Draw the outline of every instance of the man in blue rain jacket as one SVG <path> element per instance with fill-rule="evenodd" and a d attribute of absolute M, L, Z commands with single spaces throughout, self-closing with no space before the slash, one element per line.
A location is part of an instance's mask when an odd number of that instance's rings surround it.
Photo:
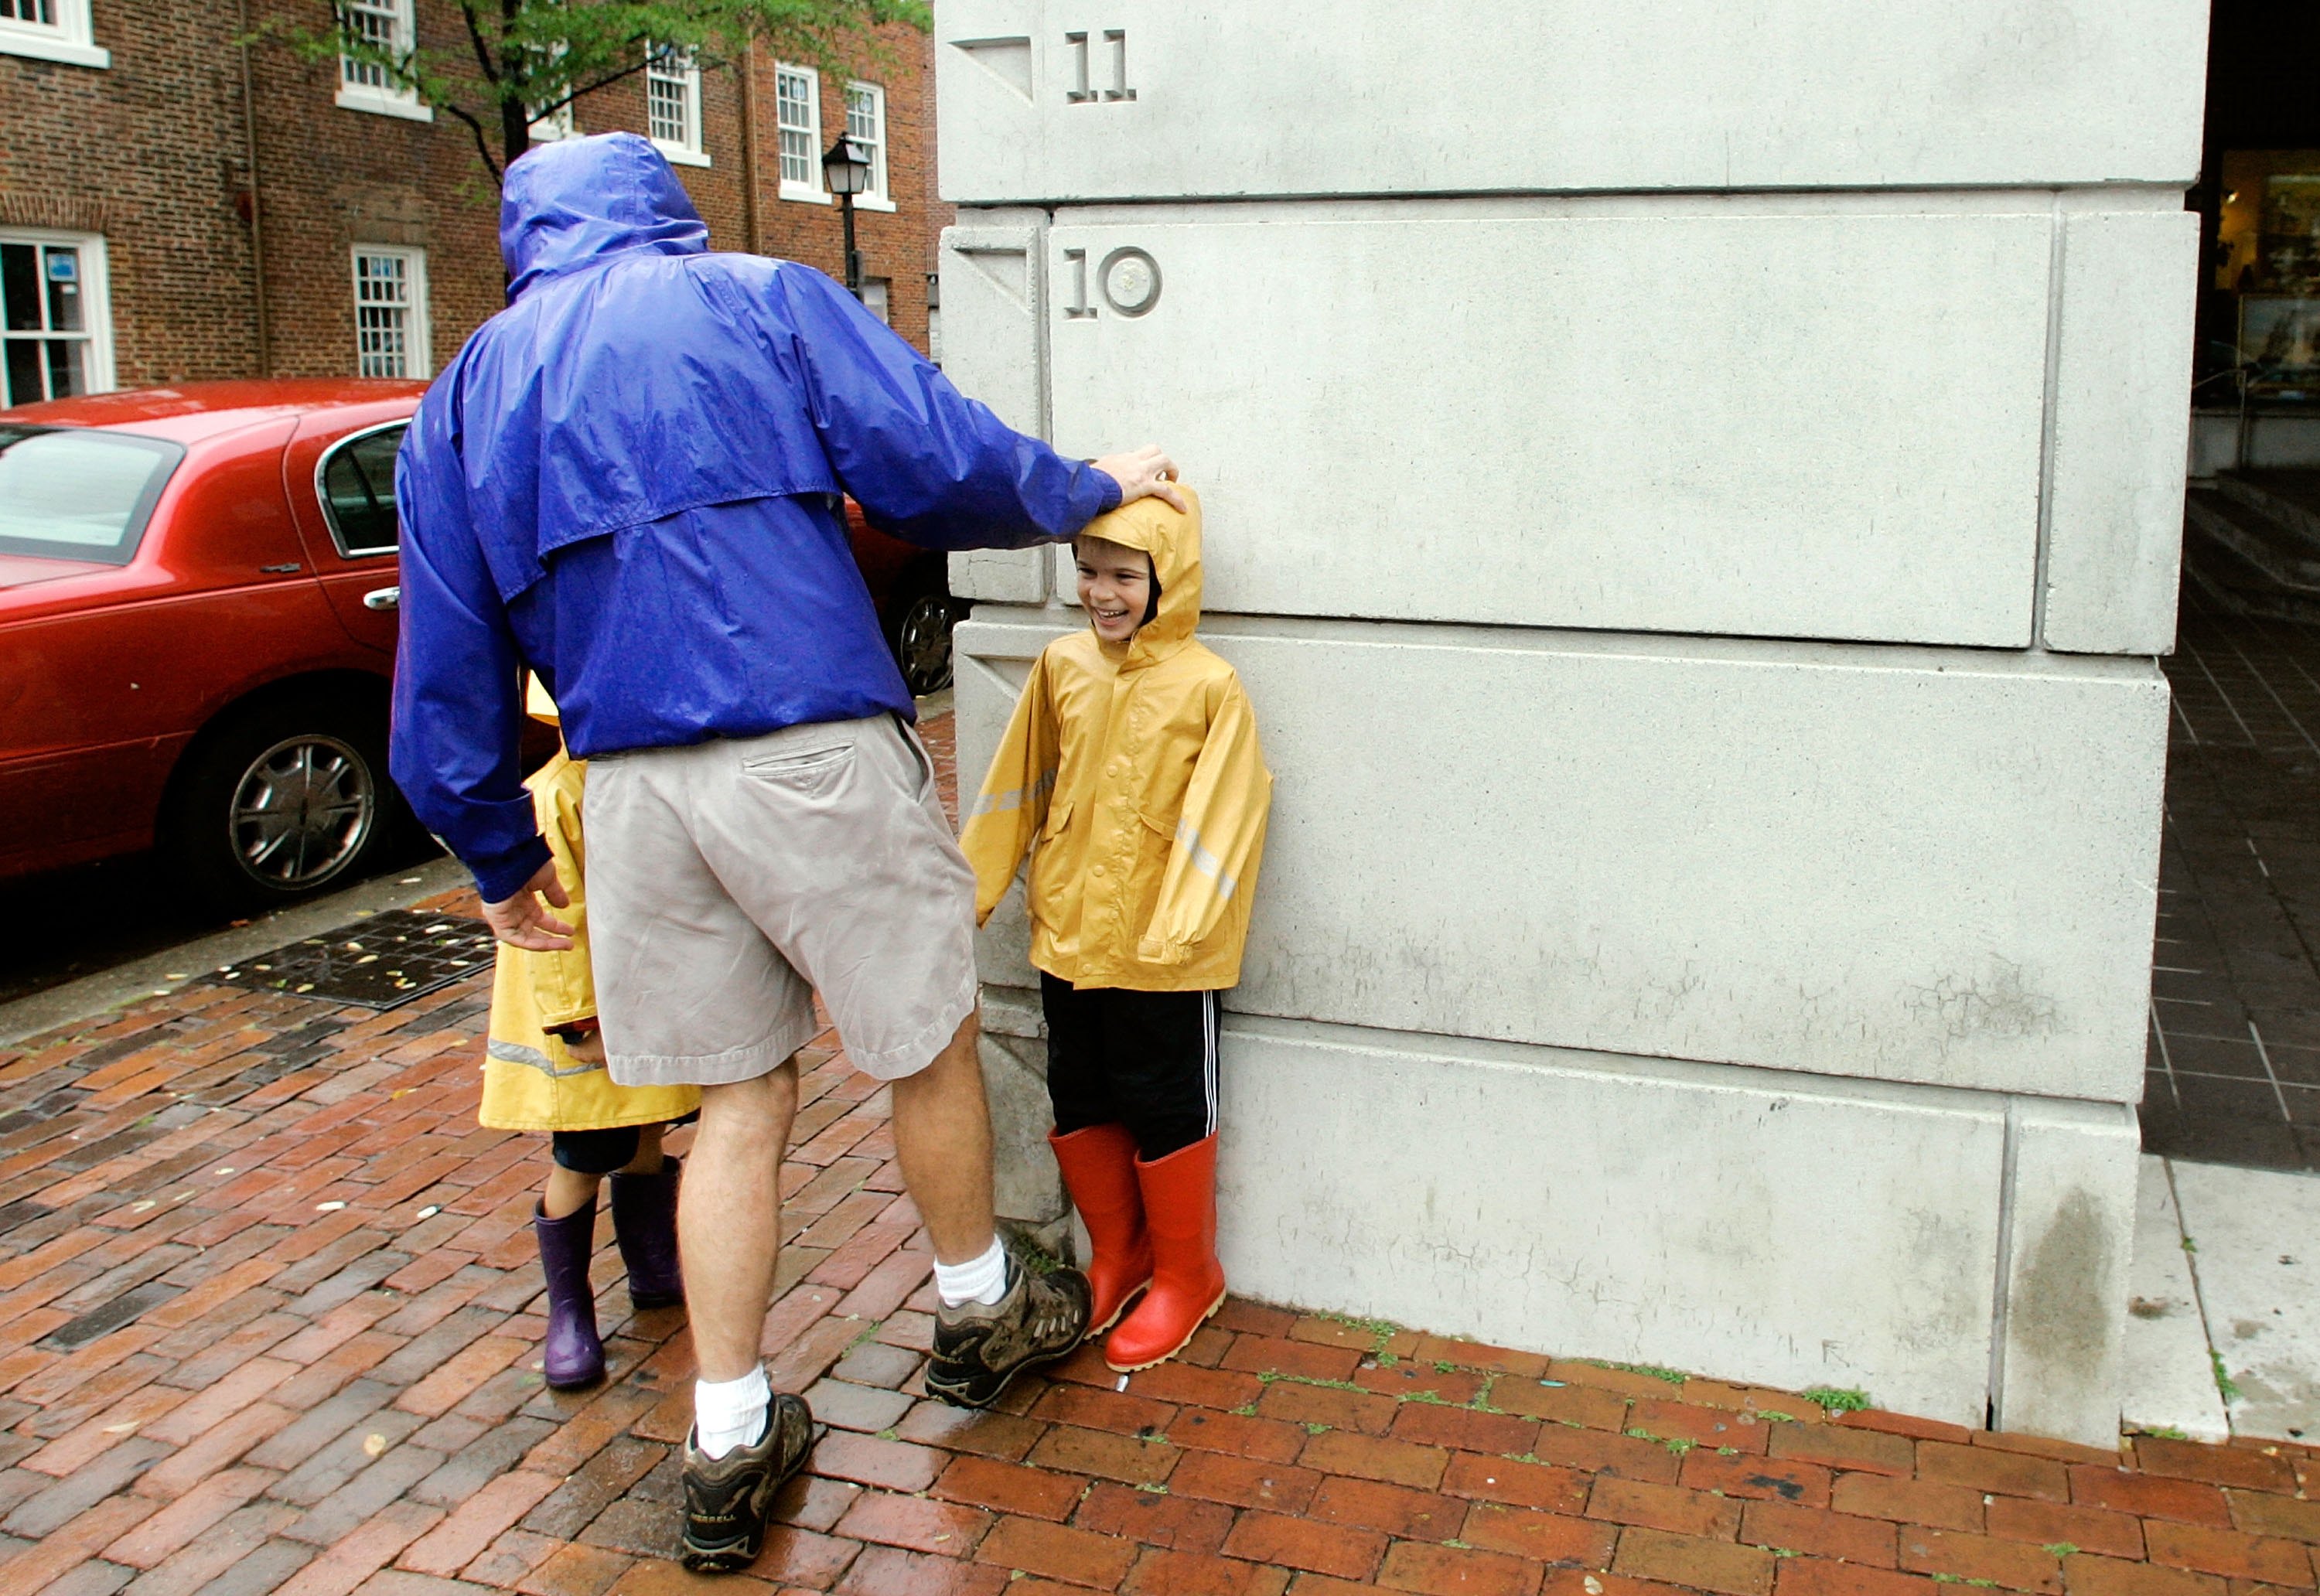
<path fill-rule="evenodd" d="M 818 990 L 854 1065 L 891 1084 L 897 1155 L 934 1247 L 941 1298 L 928 1388 L 965 1405 L 988 1405 L 1017 1368 L 1070 1349 L 1085 1326 L 1086 1283 L 1070 1270 L 1041 1277 L 1010 1258 L 992 1230 L 990 1131 L 976 1054 L 973 877 L 949 834 L 902 677 L 886 651 L 839 516 L 845 493 L 884 529 L 930 548 L 1020 547 L 1063 540 L 1126 498 L 1177 495 L 1156 448 L 1083 465 L 1001 425 L 823 275 L 793 263 L 708 251 L 706 228 L 658 151 L 622 132 L 538 147 L 507 170 L 500 225 L 511 299 L 426 394 L 402 447 L 402 620 L 391 767 L 418 814 L 473 870 L 495 933 L 517 948 L 568 946 L 565 895 L 519 777 L 520 672 L 536 671 L 558 705 L 571 755 L 590 763 L 584 807 L 587 911 L 602 1031 L 612 1076 L 623 1084 L 700 1084 L 702 1117 L 680 1191 L 680 1240 L 699 1377 L 685 1461 L 685 1562 L 706 1572 L 744 1567 L 757 1555 L 774 1490 L 804 1461 L 811 1418 L 795 1396 L 770 1397 L 757 1350 L 778 1246 L 778 1167 L 796 1102 L 795 1051 L 815 1034 Z"/>

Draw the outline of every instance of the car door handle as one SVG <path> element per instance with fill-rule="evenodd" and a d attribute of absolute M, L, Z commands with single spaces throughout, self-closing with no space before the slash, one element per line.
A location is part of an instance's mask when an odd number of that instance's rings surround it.
<path fill-rule="evenodd" d="M 393 611 L 398 608 L 400 589 L 398 585 L 385 587 L 371 591 L 364 594 L 361 602 L 366 609 L 373 611 Z"/>

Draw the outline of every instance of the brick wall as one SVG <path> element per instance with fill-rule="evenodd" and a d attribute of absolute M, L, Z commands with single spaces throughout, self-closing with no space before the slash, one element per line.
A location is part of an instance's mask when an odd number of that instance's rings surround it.
<path fill-rule="evenodd" d="M 7 105 L 12 137 L 0 142 L 0 227 L 43 227 L 101 233 L 106 240 L 116 378 L 121 387 L 259 375 L 257 277 L 249 222 L 251 160 L 243 113 L 243 24 L 232 11 L 165 6 L 153 0 L 95 0 L 95 32 L 113 60 L 104 71 L 0 54 L 0 104 Z M 472 330 L 503 304 L 504 278 L 495 243 L 497 194 L 466 125 L 444 113 L 430 122 L 337 107 L 335 64 L 306 62 L 278 42 L 249 50 L 272 375 L 349 375 L 357 368 L 350 254 L 357 242 L 417 246 L 427 251 L 432 367 L 441 369 Z M 703 140 L 711 165 L 677 168 L 720 249 L 740 249 L 757 248 L 838 274 L 843 265 L 838 206 L 778 199 L 774 60 L 759 51 L 749 95 L 742 61 L 703 72 Z M 925 288 L 938 223 L 929 214 L 932 99 L 927 41 L 903 27 L 864 46 L 854 71 L 886 89 L 892 213 L 857 213 L 865 276 L 889 278 L 891 317 L 899 332 L 925 347 Z M 645 131 L 645 85 L 641 73 L 584 99 L 575 109 L 581 131 Z M 421 0 L 421 41 L 449 50 L 464 36 L 458 10 L 437 0 Z M 252 0 L 249 21 L 314 23 L 325 14 L 320 0 Z M 823 147 L 844 124 L 843 73 L 823 73 Z M 755 139 L 745 125 L 744 104 L 755 98 Z"/>

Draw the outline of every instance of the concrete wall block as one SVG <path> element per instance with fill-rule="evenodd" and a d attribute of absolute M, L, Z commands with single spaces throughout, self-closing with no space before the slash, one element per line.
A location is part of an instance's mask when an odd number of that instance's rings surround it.
<path fill-rule="evenodd" d="M 1205 494 L 1207 603 L 1215 611 L 2025 647 L 2035 592 L 2053 220 L 2051 204 L 1928 213 L 1763 200 L 1745 208 L 1691 201 L 1542 203 L 1528 214 L 1354 213 L 1326 219 L 1202 207 L 1059 222 L 1047 233 L 1054 440 L 1082 456 L 1157 438 Z"/>
<path fill-rule="evenodd" d="M 1246 619 L 1203 629 L 1248 684 L 1277 786 L 1237 1012 L 2128 1103 L 2139 1099 L 2167 718 L 2165 685 L 2151 664 L 1803 644 L 1753 644 Z M 995 658 L 1023 666 L 1054 633 L 1053 611 L 962 628 L 963 683 Z M 961 687 L 961 769 L 979 769 L 980 722 L 1002 711 Z"/>
<path fill-rule="evenodd" d="M 1010 426 L 1043 438 L 1048 432 L 1041 357 L 1041 282 L 1043 223 L 1035 213 L 1001 211 L 971 215 L 965 223 L 943 230 L 939 259 L 943 306 L 946 372 L 965 393 L 988 404 Z M 1044 550 L 975 550 L 950 556 L 948 582 L 955 596 L 979 601 L 1038 604 L 1047 596 L 1047 562 Z"/>
<path fill-rule="evenodd" d="M 997 1215 L 1037 1229 L 1054 1225 L 1069 1212 L 1060 1174 L 1046 1138 L 1053 1121 L 1046 1091 L 1046 1042 L 987 1029 L 981 1035 L 980 1056 L 993 1129 L 994 1203 Z"/>
<path fill-rule="evenodd" d="M 1993 1393 L 1995 1427 L 2107 1446 L 2116 1439 L 2120 1420 L 2126 1300 L 2135 1226 L 2139 1133 L 2134 1109 L 2125 1105 L 2017 1100 L 2014 1110 L 2006 1204 L 2009 1246 Z"/>
<path fill-rule="evenodd" d="M 2044 640 L 2050 648 L 2085 652 L 2158 654 L 2173 648 L 2189 417 L 2187 404 L 2194 347 L 2199 224 L 2197 213 L 2178 210 L 2151 213 L 2080 213 L 2068 215 L 2064 231 L 2051 470 L 2050 530 Z"/>
<path fill-rule="evenodd" d="M 1881 1405 L 1979 1427 L 1985 1412 L 2005 1134 L 2003 1100 L 1720 1069 L 1237 1019 L 1224 1029 L 1219 1189 L 1220 1247 L 1235 1290 L 1557 1355 L 1650 1363 L 1793 1389 L 1823 1383 L 1865 1390 Z"/>
<path fill-rule="evenodd" d="M 1965 0 L 1942 6 L 1864 7 L 1847 0 L 1789 0 L 1776 7 L 1702 6 L 1690 0 L 1636 0 L 1615 9 L 1563 0 L 1521 5 L 1410 6 L 1402 0 L 1310 0 L 1271 5 L 1187 6 L 1175 0 L 945 0 L 936 19 L 942 194 L 958 203 L 1217 195 L 2080 184 L 2138 180 L 2188 185 L 2198 172 L 2207 6 L 2199 0 Z"/>

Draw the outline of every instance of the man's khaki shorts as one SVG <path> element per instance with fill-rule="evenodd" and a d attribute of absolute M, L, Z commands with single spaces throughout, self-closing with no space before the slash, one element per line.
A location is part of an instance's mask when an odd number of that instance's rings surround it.
<path fill-rule="evenodd" d="M 585 884 L 599 1011 L 612 1077 L 621 1085 L 720 1084 L 748 1080 L 775 1069 L 818 1032 L 813 994 L 819 990 L 853 1065 L 883 1080 L 915 1075 L 944 1047 L 976 1002 L 973 946 L 974 881 L 941 809 L 931 760 L 915 734 L 891 714 L 865 720 L 795 726 L 755 738 L 623 753 L 591 760 L 584 803 Z"/>

